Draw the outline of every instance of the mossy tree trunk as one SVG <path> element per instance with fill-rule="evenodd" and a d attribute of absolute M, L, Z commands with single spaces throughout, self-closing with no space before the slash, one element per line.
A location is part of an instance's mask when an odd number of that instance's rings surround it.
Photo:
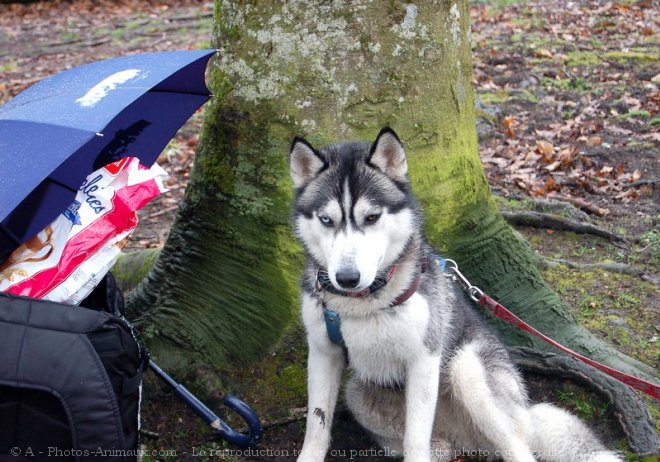
<path fill-rule="evenodd" d="M 210 66 L 210 85 L 215 96 L 208 107 L 190 184 L 165 248 L 149 274 L 129 298 L 130 308 L 149 337 L 150 346 L 165 366 L 180 373 L 202 363 L 217 366 L 253 357 L 272 343 L 297 310 L 297 279 L 301 270 L 300 250 L 293 242 L 289 228 L 290 185 L 286 168 L 289 144 L 294 135 L 303 135 L 315 145 L 346 139 L 372 139 L 384 124 L 394 127 L 406 145 L 413 187 L 426 210 L 428 235 L 438 250 L 458 261 L 464 273 L 480 287 L 541 330 L 565 344 L 622 370 L 652 378 L 655 370 L 621 354 L 578 326 L 537 271 L 533 251 L 503 220 L 491 196 L 477 150 L 467 1 L 380 2 L 354 1 L 232 2 L 216 0 L 215 41 L 220 57 Z M 546 348 L 527 336 L 494 321 L 508 344 Z"/>

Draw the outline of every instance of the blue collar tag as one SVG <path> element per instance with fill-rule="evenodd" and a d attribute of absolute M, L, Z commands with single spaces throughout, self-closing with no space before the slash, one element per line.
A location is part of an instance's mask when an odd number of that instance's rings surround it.
<path fill-rule="evenodd" d="M 323 306 L 323 314 L 325 321 L 327 333 L 329 338 L 331 342 L 345 349 L 346 348 L 344 340 L 341 331 L 341 324 L 340 317 L 338 313 L 329 309 L 325 306 Z"/>

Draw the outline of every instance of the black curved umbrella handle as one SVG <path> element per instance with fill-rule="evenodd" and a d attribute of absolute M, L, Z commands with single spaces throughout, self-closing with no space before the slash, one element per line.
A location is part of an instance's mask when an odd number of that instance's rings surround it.
<path fill-rule="evenodd" d="M 263 428 L 257 415 L 247 404 L 238 398 L 232 395 L 226 395 L 222 403 L 238 414 L 248 424 L 248 434 L 238 432 L 233 429 L 222 420 L 184 386 L 178 383 L 158 366 L 152 359 L 149 359 L 149 367 L 165 382 L 166 382 L 183 401 L 221 436 L 230 442 L 244 448 L 254 445 L 258 442 L 263 432 Z"/>

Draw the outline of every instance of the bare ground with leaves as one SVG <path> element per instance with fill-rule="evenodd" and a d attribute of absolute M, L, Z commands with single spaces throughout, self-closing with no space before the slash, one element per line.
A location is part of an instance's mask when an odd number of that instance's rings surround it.
<path fill-rule="evenodd" d="M 571 205 L 568 209 L 555 207 L 550 213 L 595 225 L 626 239 L 617 241 L 550 230 L 521 229 L 536 249 L 546 257 L 583 264 L 601 262 L 630 265 L 653 276 L 646 279 L 657 282 L 658 254 L 658 191 L 660 131 L 660 62 L 658 2 L 613 2 L 521 2 L 505 8 L 479 4 L 472 8 L 475 73 L 480 115 L 480 154 L 492 187 L 503 198 L 500 203 L 504 209 L 548 209 L 547 199 Z M 571 272 L 571 280 L 566 280 L 555 267 L 546 273 L 581 321 L 620 346 L 623 350 L 658 366 L 658 286 L 610 271 Z M 618 299 L 624 294 L 629 303 Z"/>

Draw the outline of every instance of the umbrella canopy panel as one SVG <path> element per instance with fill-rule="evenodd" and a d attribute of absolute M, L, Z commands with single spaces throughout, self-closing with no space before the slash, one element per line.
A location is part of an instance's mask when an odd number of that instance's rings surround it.
<path fill-rule="evenodd" d="M 66 71 L 44 80 L 18 95 L 0 109 L 0 257 L 41 230 L 69 205 L 87 175 L 106 164 L 127 156 L 136 156 L 144 165 L 151 165 L 178 129 L 210 96 L 204 80 L 205 66 L 215 50 L 150 53 L 96 62 Z"/>

